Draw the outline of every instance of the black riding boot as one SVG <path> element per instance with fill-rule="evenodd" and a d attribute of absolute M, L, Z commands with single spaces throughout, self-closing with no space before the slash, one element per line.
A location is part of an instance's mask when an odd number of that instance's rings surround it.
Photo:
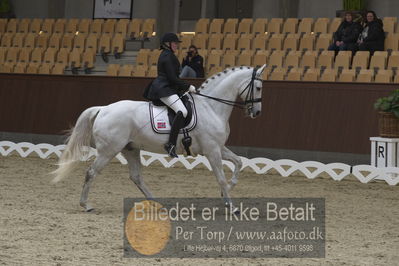
<path fill-rule="evenodd" d="M 177 158 L 178 157 L 176 153 L 176 144 L 179 131 L 184 125 L 184 118 L 182 112 L 178 111 L 173 121 L 169 137 L 169 139 L 168 143 L 164 145 L 164 147 L 169 156 L 173 158 L 173 157 Z"/>

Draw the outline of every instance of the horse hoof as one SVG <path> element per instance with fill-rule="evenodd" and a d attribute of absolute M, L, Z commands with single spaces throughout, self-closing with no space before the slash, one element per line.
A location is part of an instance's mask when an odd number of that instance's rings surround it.
<path fill-rule="evenodd" d="M 95 209 L 89 205 L 81 204 L 81 207 L 83 207 L 86 213 L 87 212 L 91 212 Z"/>

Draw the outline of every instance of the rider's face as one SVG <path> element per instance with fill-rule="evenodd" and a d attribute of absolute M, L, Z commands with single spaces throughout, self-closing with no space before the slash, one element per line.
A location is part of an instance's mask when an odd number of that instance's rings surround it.
<path fill-rule="evenodd" d="M 178 48 L 179 44 L 180 43 L 174 42 L 171 43 L 171 48 L 173 52 L 176 52 Z"/>

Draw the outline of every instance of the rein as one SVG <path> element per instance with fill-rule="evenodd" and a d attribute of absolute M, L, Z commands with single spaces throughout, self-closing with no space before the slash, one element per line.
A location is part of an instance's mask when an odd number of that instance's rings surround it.
<path fill-rule="evenodd" d="M 251 81 L 249 83 L 239 95 L 241 96 L 245 91 L 247 91 L 246 98 L 245 96 L 245 101 L 233 101 L 214 97 L 202 94 L 198 91 L 196 94 L 216 101 L 221 103 L 235 107 L 242 109 L 245 109 L 245 105 L 249 104 L 248 103 L 252 104 L 252 108 L 254 103 L 261 102 L 263 98 L 254 98 L 253 92 L 254 90 L 254 82 L 255 80 L 264 81 L 261 79 L 256 77 L 257 68 L 254 68 L 253 72 L 252 73 Z"/>

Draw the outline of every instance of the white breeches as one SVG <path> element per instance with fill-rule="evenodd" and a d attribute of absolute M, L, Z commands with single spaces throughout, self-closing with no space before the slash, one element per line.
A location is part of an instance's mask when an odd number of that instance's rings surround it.
<path fill-rule="evenodd" d="M 166 97 L 164 97 L 160 98 L 160 100 L 173 110 L 176 114 L 179 111 L 181 111 L 184 118 L 187 116 L 187 112 L 188 113 L 186 108 L 177 94 L 173 94 L 173 95 Z"/>

